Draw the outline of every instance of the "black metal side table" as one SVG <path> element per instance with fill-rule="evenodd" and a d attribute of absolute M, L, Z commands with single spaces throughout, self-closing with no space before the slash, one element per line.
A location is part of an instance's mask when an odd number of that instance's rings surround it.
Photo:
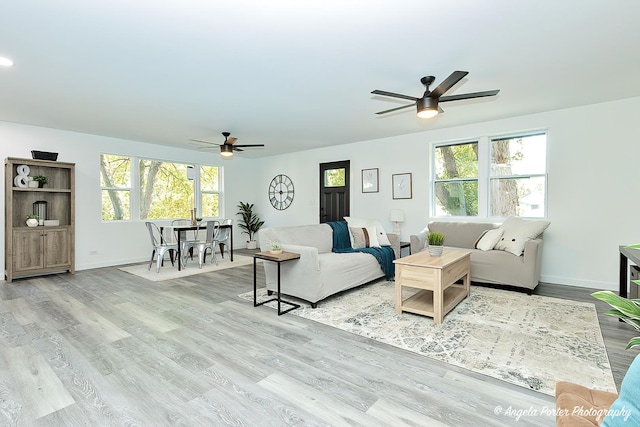
<path fill-rule="evenodd" d="M 401 240 L 400 245 L 400 257 L 402 257 L 402 249 L 407 248 L 409 251 L 409 255 L 411 255 L 411 246 L 410 242 L 402 242 Z"/>
<path fill-rule="evenodd" d="M 260 252 L 253 254 L 253 279 L 254 301 L 254 307 L 259 306 L 272 301 L 277 301 L 278 311 L 279 316 L 300 307 L 300 305 L 287 301 L 281 299 L 281 280 L 280 276 L 281 268 L 281 263 L 289 261 L 300 259 L 300 253 L 284 252 L 276 254 L 266 251 L 268 252 Z M 257 303 L 257 296 L 256 263 L 258 258 L 264 261 L 271 261 L 277 263 L 277 294 L 276 298 L 273 298 Z M 283 311 L 281 309 L 281 303 L 290 305 L 291 307 Z"/>

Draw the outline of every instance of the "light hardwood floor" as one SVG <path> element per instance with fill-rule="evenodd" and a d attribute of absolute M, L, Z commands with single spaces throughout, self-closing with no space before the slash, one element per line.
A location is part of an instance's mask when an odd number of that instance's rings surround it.
<path fill-rule="evenodd" d="M 280 426 L 285 425 L 450 426 L 554 425 L 554 398 L 291 315 L 277 316 L 272 308 L 255 307 L 235 296 L 252 288 L 252 265 L 162 282 L 150 282 L 112 267 L 0 283 L 0 425 L 39 426 L 112 426 L 129 425 L 152 426 Z M 637 351 L 623 349 L 635 331 L 614 319 L 599 315 L 606 345 L 618 385 Z M 541 284 L 535 293 L 596 303 L 601 314 L 607 307 L 590 297 L 590 289 Z M 264 283 L 263 270 L 258 268 L 258 281 Z M 518 419 L 519 411 L 529 411 Z"/>

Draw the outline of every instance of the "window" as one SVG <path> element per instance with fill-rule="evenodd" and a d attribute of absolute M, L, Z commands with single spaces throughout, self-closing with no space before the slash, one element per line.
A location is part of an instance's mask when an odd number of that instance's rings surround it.
<path fill-rule="evenodd" d="M 190 218 L 191 212 L 195 205 L 194 198 L 194 186 L 187 176 L 187 165 L 183 164 L 164 162 L 155 160 L 139 159 L 140 206 L 140 220 L 175 218 Z"/>
<path fill-rule="evenodd" d="M 102 204 L 102 221 L 127 220 L 131 219 L 131 159 L 127 157 L 113 155 L 101 154 L 100 159 L 101 182 Z"/>
<path fill-rule="evenodd" d="M 491 139 L 490 192 L 490 216 L 499 217 L 517 216 L 532 217 L 545 217 L 546 157 L 546 134 L 495 139 Z"/>
<path fill-rule="evenodd" d="M 435 216 L 478 216 L 478 142 L 470 142 L 452 145 L 441 145 L 435 147 L 434 164 L 435 177 L 434 182 L 435 208 Z"/>
<path fill-rule="evenodd" d="M 482 137 L 476 141 L 451 144 L 434 144 L 432 177 L 433 187 L 432 214 L 437 217 L 456 216 L 506 217 L 510 216 L 531 217 L 546 217 L 546 132 L 504 137 Z"/>
<path fill-rule="evenodd" d="M 201 207 L 202 217 L 220 217 L 220 185 L 219 168 L 211 166 L 200 166 Z"/>
<path fill-rule="evenodd" d="M 222 215 L 220 184 L 220 168 L 212 166 L 191 165 L 148 159 L 141 159 L 115 155 L 101 154 L 102 221 L 125 220 L 146 220 L 190 218 L 192 208 L 197 208 L 197 216 L 218 217 Z M 140 189 L 136 192 L 131 190 L 136 187 Z M 137 216 L 132 218 L 133 213 Z"/>
<path fill-rule="evenodd" d="M 346 185 L 345 176 L 345 168 L 339 168 L 337 169 L 329 169 L 325 170 L 324 175 L 324 187 L 343 187 Z"/>

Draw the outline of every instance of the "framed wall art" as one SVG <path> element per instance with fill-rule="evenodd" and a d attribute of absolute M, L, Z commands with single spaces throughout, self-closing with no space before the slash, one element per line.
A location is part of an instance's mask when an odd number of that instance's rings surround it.
<path fill-rule="evenodd" d="M 412 199 L 412 173 L 403 173 L 401 174 L 393 174 L 392 177 L 393 199 Z"/>
<path fill-rule="evenodd" d="M 362 193 L 375 193 L 379 191 L 379 181 L 378 168 L 372 168 L 370 169 L 364 169 L 360 172 L 362 172 Z"/>

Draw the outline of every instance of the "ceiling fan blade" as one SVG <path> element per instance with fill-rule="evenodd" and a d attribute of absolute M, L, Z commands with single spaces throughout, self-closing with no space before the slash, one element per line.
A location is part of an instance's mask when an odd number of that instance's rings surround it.
<path fill-rule="evenodd" d="M 378 112 L 376 114 L 380 115 L 383 114 L 399 110 L 404 109 L 409 107 L 413 107 L 416 105 L 414 104 L 409 104 L 403 106 Z"/>
<path fill-rule="evenodd" d="M 494 96 L 498 94 L 500 90 L 493 90 L 491 91 L 487 91 L 471 93 L 440 97 L 439 100 L 441 102 L 453 101 L 465 99 L 478 98 L 483 97 Z"/>
<path fill-rule="evenodd" d="M 385 91 L 377 90 L 375 90 L 370 93 L 374 94 L 386 96 L 393 97 L 410 100 L 415 101 L 417 101 L 418 98 L 406 95 L 399 94 Z"/>
<path fill-rule="evenodd" d="M 233 145 L 238 139 L 239 138 L 232 137 L 228 137 L 225 142 L 226 144 Z"/>
<path fill-rule="evenodd" d="M 428 97 L 433 98 L 439 98 L 447 91 L 457 83 L 470 72 L 464 71 L 455 71 L 434 89 L 428 94 Z"/>
<path fill-rule="evenodd" d="M 218 147 L 198 147 L 197 150 L 211 150 L 218 149 Z"/>
<path fill-rule="evenodd" d="M 235 146 L 231 147 L 233 148 L 233 151 L 235 151 L 239 152 L 244 151 L 244 150 Z"/>
<path fill-rule="evenodd" d="M 241 147 L 263 147 L 266 145 L 262 144 L 242 144 L 240 145 L 234 145 L 234 148 Z"/>
<path fill-rule="evenodd" d="M 196 139 L 189 139 L 189 141 L 199 142 L 200 143 L 204 143 L 208 144 L 215 145 L 219 146 L 220 144 L 215 143 L 208 141 Z"/>

